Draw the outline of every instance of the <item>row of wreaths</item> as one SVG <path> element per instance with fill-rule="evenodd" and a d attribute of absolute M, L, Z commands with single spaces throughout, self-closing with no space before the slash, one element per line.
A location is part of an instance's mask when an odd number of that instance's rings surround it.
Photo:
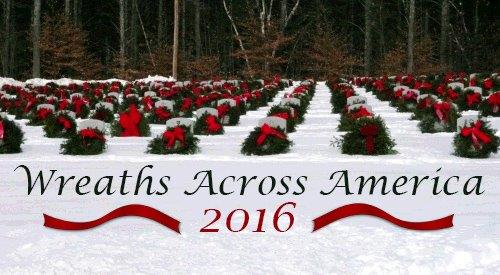
<path fill-rule="evenodd" d="M 500 93 L 498 89 L 500 85 L 500 79 L 496 74 L 486 75 L 445 74 L 443 75 L 414 77 L 410 75 L 405 76 L 372 78 L 366 77 L 349 79 L 351 83 L 364 87 L 382 101 L 387 101 L 400 112 L 413 112 L 412 119 L 419 120 L 418 126 L 422 133 L 456 132 L 453 142 L 455 155 L 470 158 L 485 158 L 497 152 L 500 142 L 499 138 L 484 118 L 485 116 L 500 116 Z M 336 80 L 328 83 L 332 91 L 332 98 L 333 112 L 341 112 L 342 116 L 339 130 L 344 131 L 354 127 L 358 141 L 366 145 L 366 141 L 360 131 L 361 127 L 367 122 L 367 118 L 351 121 L 345 107 L 348 102 L 364 101 L 362 97 L 357 97 L 347 80 Z M 356 142 L 342 142 L 342 149 L 345 153 L 358 154 L 387 154 L 395 152 L 391 148 L 395 145 L 386 134 L 386 128 L 380 118 L 372 116 L 362 110 L 361 114 L 374 122 L 378 120 L 379 128 L 383 130 L 377 136 L 376 149 L 372 153 L 358 148 L 358 153 L 347 149 Z M 461 111 L 470 111 L 478 110 L 480 115 L 461 113 Z"/>

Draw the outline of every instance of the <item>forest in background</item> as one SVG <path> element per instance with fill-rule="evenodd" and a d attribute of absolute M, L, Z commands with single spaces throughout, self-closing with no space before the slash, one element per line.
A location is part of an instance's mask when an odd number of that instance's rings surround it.
<path fill-rule="evenodd" d="M 34 77 L 57 78 L 101 79 L 114 77 L 125 79 L 141 78 L 150 75 L 172 75 L 174 19 L 174 1 L 179 2 L 178 79 L 204 79 L 219 75 L 223 77 L 263 77 L 278 73 L 291 78 L 313 77 L 322 79 L 335 75 L 358 74 L 369 75 L 413 73 L 418 74 L 431 74 L 449 71 L 484 72 L 498 71 L 500 58 L 499 43 L 499 1 L 479 0 L 361 0 L 357 1 L 299 0 L 121 0 L 102 1 L 89 0 L 0 0 L 1 76 L 25 79 Z"/>

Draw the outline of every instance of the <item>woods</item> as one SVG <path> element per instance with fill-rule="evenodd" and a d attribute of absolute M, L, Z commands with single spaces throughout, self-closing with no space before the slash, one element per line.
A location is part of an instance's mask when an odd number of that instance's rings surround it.
<path fill-rule="evenodd" d="M 207 78 L 217 75 L 228 77 L 262 77 L 279 73 L 291 78 L 324 77 L 331 75 L 362 74 L 366 75 L 411 73 L 420 74 L 454 71 L 478 72 L 499 70 L 498 32 L 499 24 L 497 11 L 500 5 L 496 1 L 480 0 L 467 1 L 451 0 L 393 0 L 389 1 L 373 0 L 346 1 L 254 0 L 239 1 L 229 0 L 164 0 L 150 1 L 124 0 L 105 1 L 81 0 L 37 0 L 31 1 L 1 0 L 1 50 L 0 59 L 2 76 L 24 79 L 35 77 L 82 77 L 134 79 L 150 74 L 173 75 L 180 79 Z M 72 44 L 68 47 L 54 47 L 50 55 L 44 54 L 44 46 L 56 45 L 59 40 Z M 67 35 L 79 33 L 77 41 Z M 74 60 L 62 60 L 59 55 L 65 55 Z M 56 34 L 50 32 L 62 26 L 61 32 Z M 70 66 L 63 70 L 53 69 Z"/>

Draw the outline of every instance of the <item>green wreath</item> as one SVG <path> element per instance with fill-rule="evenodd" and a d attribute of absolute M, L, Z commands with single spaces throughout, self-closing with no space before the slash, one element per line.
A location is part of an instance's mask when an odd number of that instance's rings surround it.
<path fill-rule="evenodd" d="M 210 132 L 208 129 L 208 125 L 206 121 L 209 115 L 211 114 L 206 113 L 197 119 L 194 125 L 194 134 L 197 135 L 220 135 L 224 134 L 224 128 L 217 116 L 212 116 L 214 117 L 216 122 L 220 125 L 220 129 L 217 131 Z"/>
<path fill-rule="evenodd" d="M 0 141 L 0 154 L 6 154 L 19 153 L 22 151 L 21 146 L 24 142 L 24 134 L 19 125 L 13 121 L 9 120 L 10 119 L 0 117 L 0 123 L 2 123 L 3 129 L 3 137 Z"/>
<path fill-rule="evenodd" d="M 81 133 L 88 129 L 84 129 L 75 134 L 70 136 L 66 141 L 61 144 L 61 154 L 68 155 L 97 155 L 102 153 L 106 148 L 106 141 L 103 133 L 97 130 L 91 129 L 101 138 L 89 138 L 83 137 Z"/>
<path fill-rule="evenodd" d="M 460 130 L 455 134 L 453 143 L 454 147 L 454 154 L 461 157 L 470 158 L 487 158 L 493 153 L 497 153 L 498 149 L 500 145 L 500 138 L 495 135 L 497 131 L 490 127 L 489 123 L 481 121 L 480 131 L 485 134 L 490 138 L 490 142 L 486 143 L 482 142 L 479 140 L 477 144 L 475 144 L 470 136 L 464 136 Z M 474 127 L 474 125 L 469 125 L 470 127 Z"/>
<path fill-rule="evenodd" d="M 292 113 L 293 115 L 292 107 L 283 106 L 281 105 L 276 105 L 271 107 L 267 114 L 267 117 L 271 117 L 277 115 L 275 114 L 285 113 L 288 115 L 288 119 L 286 119 L 286 130 L 289 134 L 296 131 L 296 126 L 298 123 L 298 119 L 293 117 Z"/>
<path fill-rule="evenodd" d="M 148 144 L 147 153 L 164 155 L 169 154 L 183 154 L 185 155 L 198 153 L 199 149 L 198 145 L 199 139 L 192 134 L 189 127 L 181 126 L 177 126 L 182 128 L 185 134 L 184 144 L 177 139 L 173 148 L 169 148 L 166 144 L 168 140 L 165 140 L 164 135 L 160 135 L 155 138 Z M 175 127 L 170 127 L 165 131 L 174 131 Z"/>
<path fill-rule="evenodd" d="M 397 152 L 393 149 L 396 142 L 391 138 L 388 130 L 383 120 L 378 116 L 371 118 L 365 117 L 357 119 L 353 124 L 352 129 L 342 137 L 339 143 L 339 147 L 344 154 L 355 155 L 381 155 L 394 154 Z M 368 149 L 368 136 L 363 135 L 364 130 L 366 125 L 369 127 L 373 125 L 376 129 L 376 133 L 372 133 L 371 137 L 373 138 L 373 151 L 369 152 Z"/>
<path fill-rule="evenodd" d="M 109 109 L 102 106 L 100 107 L 98 107 L 94 112 L 92 116 L 92 119 L 95 119 L 100 120 L 106 123 L 112 123 L 115 119 L 114 113 L 110 110 Z"/>
<path fill-rule="evenodd" d="M 289 151 L 293 143 L 288 138 L 282 129 L 275 129 L 286 137 L 283 139 L 273 136 L 268 136 L 265 141 L 262 145 L 257 145 L 257 140 L 261 135 L 261 127 L 256 127 L 249 135 L 242 144 L 241 153 L 245 155 L 271 155 L 285 153 Z"/>
<path fill-rule="evenodd" d="M 45 124 L 43 128 L 46 137 L 51 138 L 67 138 L 76 133 L 76 127 L 77 129 L 76 121 L 72 117 L 67 114 L 63 112 L 55 116 L 52 116 L 46 119 Z M 66 127 L 65 124 L 69 124 Z M 69 127 L 70 128 L 64 128 Z"/>

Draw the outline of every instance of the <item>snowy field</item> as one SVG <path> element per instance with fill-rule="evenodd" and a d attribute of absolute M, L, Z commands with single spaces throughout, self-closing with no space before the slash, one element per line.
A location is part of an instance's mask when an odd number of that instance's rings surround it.
<path fill-rule="evenodd" d="M 226 132 L 223 136 L 200 137 L 201 153 L 191 156 L 152 156 L 144 152 L 150 138 L 108 138 L 108 149 L 104 154 L 93 157 L 64 156 L 59 154 L 60 139 L 45 138 L 41 127 L 29 127 L 21 120 L 27 138 L 21 154 L 0 156 L 0 273 L 101 273 L 106 274 L 129 273 L 158 273 L 162 272 L 206 274 L 233 273 L 314 273 L 356 273 L 369 274 L 408 273 L 416 274 L 457 273 L 491 274 L 500 273 L 500 153 L 483 160 L 473 160 L 452 156 L 452 133 L 422 134 L 417 127 L 417 121 L 409 121 L 410 113 L 399 113 L 386 102 L 382 102 L 362 89 L 357 89 L 358 94 L 367 96 L 373 111 L 384 119 L 397 145 L 398 155 L 367 157 L 342 155 L 332 142 L 344 133 L 336 131 L 339 115 L 331 113 L 329 89 L 321 81 L 303 122 L 289 137 L 295 144 L 289 153 L 275 156 L 251 157 L 240 155 L 240 145 L 261 118 L 265 117 L 271 105 L 246 113 L 238 126 L 225 127 Z M 164 196 L 128 195 L 76 196 L 73 184 L 68 184 L 66 193 L 58 197 L 56 185 L 51 186 L 45 195 L 35 194 L 27 195 L 26 173 L 14 169 L 20 165 L 26 165 L 33 171 L 57 169 L 59 175 L 82 177 L 89 174 L 94 179 L 109 175 L 118 177 L 125 169 L 135 176 L 144 165 L 155 166 L 146 173 L 157 179 L 167 175 L 171 176 L 168 193 Z M 393 180 L 399 176 L 442 177 L 441 183 L 451 176 L 460 176 L 460 183 L 450 183 L 451 189 L 461 191 L 452 196 L 431 194 L 432 186 L 424 186 L 416 196 L 390 194 L 382 197 L 379 190 L 373 195 L 347 195 L 337 192 L 327 196 L 320 195 L 320 190 L 330 190 L 334 183 L 329 181 L 330 174 L 339 170 L 348 170 L 353 182 L 357 176 L 385 176 Z M 226 188 L 236 190 L 235 194 L 210 196 L 204 191 L 188 197 L 182 192 L 197 188 L 193 176 L 199 171 L 213 169 L 215 182 L 229 176 L 257 176 L 259 181 L 264 177 L 307 176 L 306 192 L 300 196 L 271 194 L 267 196 L 257 194 L 258 184 L 249 185 L 245 196 L 236 195 L 241 187 L 233 183 L 226 184 Z M 347 218 L 312 234 L 312 219 L 347 203 L 371 203 L 399 218 L 411 221 L 431 220 L 454 214 L 454 228 L 439 231 L 423 232 L 405 230 L 379 219 L 363 216 Z M 118 207 L 133 203 L 143 204 L 157 208 L 181 221 L 181 236 L 152 221 L 139 218 L 122 218 L 88 231 L 74 232 L 53 230 L 43 227 L 43 212 L 62 219 L 80 221 L 93 220 Z M 213 215 L 203 216 L 206 208 L 220 208 L 224 214 L 217 226 L 223 228 L 227 214 L 231 209 L 244 208 L 250 213 L 249 229 L 239 233 L 232 233 L 222 229 L 220 233 L 199 233 L 200 229 L 212 220 Z M 283 233 L 274 232 L 271 220 L 276 207 L 287 201 L 296 201 L 295 222 L 290 231 Z M 466 179 L 476 175 L 483 176 L 483 195 L 464 196 L 461 190 Z M 268 208 L 264 225 L 265 233 L 251 233 L 259 216 L 256 209 Z M 163 126 L 152 126 L 153 136 L 162 133 Z M 291 87 L 276 95 L 275 104 L 279 101 Z M 492 119 L 493 126 L 500 129 L 500 119 Z"/>

